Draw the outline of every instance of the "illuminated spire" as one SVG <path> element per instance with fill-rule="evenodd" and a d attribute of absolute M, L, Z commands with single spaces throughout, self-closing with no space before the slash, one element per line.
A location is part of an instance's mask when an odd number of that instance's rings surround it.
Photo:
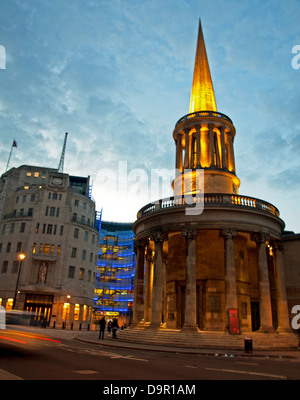
<path fill-rule="evenodd" d="M 198 111 L 217 111 L 216 103 L 215 98 L 213 86 L 211 78 L 208 60 L 205 45 L 201 24 L 201 22 L 199 19 L 199 26 L 197 47 L 194 71 L 193 82 L 191 94 L 189 114 Z"/>

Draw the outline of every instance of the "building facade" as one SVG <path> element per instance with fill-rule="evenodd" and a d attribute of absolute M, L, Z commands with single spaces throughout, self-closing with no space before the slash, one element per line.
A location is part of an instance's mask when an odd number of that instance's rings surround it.
<path fill-rule="evenodd" d="M 94 304 L 94 320 L 98 320 L 104 315 L 108 320 L 117 317 L 119 320 L 119 325 L 128 325 L 131 321 L 133 297 L 133 290 L 135 270 L 134 236 L 131 223 L 122 223 L 101 221 L 100 231 L 98 267 L 96 278 Z"/>
<path fill-rule="evenodd" d="M 87 326 L 91 321 L 94 287 L 96 275 L 99 237 L 98 231 L 95 227 L 95 203 L 90 197 L 89 177 L 72 176 L 54 169 L 24 165 L 10 169 L 0 177 L 0 302 L 7 310 L 14 309 L 30 312 L 35 323 L 40 323 L 45 318 L 50 326 L 74 328 L 75 329 Z M 24 257 L 21 261 L 20 254 Z"/>
<path fill-rule="evenodd" d="M 291 333 L 283 257 L 283 235 L 285 226 L 275 206 L 263 200 L 239 194 L 240 181 L 236 172 L 234 150 L 235 127 L 229 117 L 221 113 L 217 109 L 201 24 L 200 22 L 189 113 L 176 123 L 173 133 L 176 155 L 176 175 L 173 182 L 174 196 L 144 206 L 139 212 L 133 227 L 136 237 L 137 256 L 134 293 L 133 326 L 148 324 L 149 328 L 159 329 L 163 325 L 170 329 L 215 331 L 238 333 L 255 331 Z"/>

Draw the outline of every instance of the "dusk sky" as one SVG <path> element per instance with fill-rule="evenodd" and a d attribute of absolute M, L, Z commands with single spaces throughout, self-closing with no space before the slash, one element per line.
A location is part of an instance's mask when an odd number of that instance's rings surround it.
<path fill-rule="evenodd" d="M 300 233 L 300 67 L 300 60 L 292 50 L 295 46 L 300 46 L 300 0 L 89 0 L 0 0 L 0 45 L 6 51 L 0 55 L 0 162 L 1 175 L 5 170 L 13 140 L 17 142 L 10 161 L 9 168 L 26 164 L 54 168 L 58 168 L 65 132 L 69 132 L 63 171 L 72 175 L 90 176 L 97 210 L 103 209 L 103 220 L 133 222 L 140 207 L 160 197 L 171 195 L 169 181 L 161 194 L 150 189 L 155 169 L 173 169 L 175 165 L 175 147 L 172 135 L 177 120 L 188 113 L 193 74 L 199 17 L 202 25 L 215 93 L 218 111 L 229 116 L 236 128 L 235 147 L 236 172 L 241 181 L 239 193 L 268 201 L 278 207 L 288 230 Z"/>

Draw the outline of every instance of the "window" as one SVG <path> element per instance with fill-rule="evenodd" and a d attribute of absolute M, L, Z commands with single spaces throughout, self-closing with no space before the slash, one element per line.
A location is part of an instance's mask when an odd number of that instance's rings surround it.
<path fill-rule="evenodd" d="M 84 240 L 87 241 L 88 241 L 88 233 L 86 230 L 84 233 Z"/>
<path fill-rule="evenodd" d="M 57 206 L 56 217 L 59 217 L 59 214 L 60 208 L 58 207 Z"/>
<path fill-rule="evenodd" d="M 11 242 L 9 242 L 7 243 L 6 252 L 9 253 L 10 252 L 11 246 Z"/>
<path fill-rule="evenodd" d="M 76 256 L 77 248 L 75 248 L 73 247 L 71 252 L 71 256 L 72 258 L 76 258 Z"/>
<path fill-rule="evenodd" d="M 12 267 L 12 271 L 10 272 L 15 273 L 19 272 L 18 271 L 19 266 L 19 262 L 18 261 L 14 261 Z"/>
<path fill-rule="evenodd" d="M 76 228 L 74 230 L 74 238 L 78 238 L 79 236 L 79 230 L 80 229 Z"/>
<path fill-rule="evenodd" d="M 240 305 L 242 305 L 242 319 L 247 319 L 247 304 L 248 303 L 244 302 Z"/>
<path fill-rule="evenodd" d="M 35 194 L 32 194 L 31 197 L 30 201 L 31 199 L 31 201 L 35 201 Z"/>
<path fill-rule="evenodd" d="M 89 281 L 90 283 L 91 279 L 91 270 L 88 270 L 88 274 L 87 281 Z"/>
<path fill-rule="evenodd" d="M 84 268 L 80 268 L 79 271 L 79 278 L 80 280 L 84 280 L 84 276 L 85 270 Z"/>
<path fill-rule="evenodd" d="M 39 177 L 39 172 L 34 172 L 34 177 Z"/>
<path fill-rule="evenodd" d="M 57 255 L 59 255 L 61 250 L 61 246 L 59 245 L 58 244 L 57 251 Z"/>
<path fill-rule="evenodd" d="M 27 176 L 31 176 L 31 172 L 27 172 L 26 176 L 27 174 Z"/>
<path fill-rule="evenodd" d="M 35 232 L 38 233 L 39 231 L 39 225 L 41 224 L 37 223 L 36 225 L 36 229 Z"/>
<path fill-rule="evenodd" d="M 23 195 L 22 200 L 23 203 L 26 202 L 26 195 Z"/>
<path fill-rule="evenodd" d="M 50 244 L 45 244 L 44 247 L 44 254 L 48 255 L 49 253 L 50 248 Z"/>
<path fill-rule="evenodd" d="M 62 237 L 63 233 L 63 227 L 64 229 L 63 225 L 61 225 L 60 230 L 60 234 Z"/>
<path fill-rule="evenodd" d="M 10 229 L 10 233 L 13 233 L 14 232 L 15 224 L 16 223 L 11 223 Z"/>
<path fill-rule="evenodd" d="M 213 295 L 209 296 L 209 312 L 215 313 L 219 313 L 220 311 L 220 296 L 216 295 Z"/>
<path fill-rule="evenodd" d="M 53 255 L 54 253 L 54 244 L 52 244 L 51 247 L 50 254 Z"/>
<path fill-rule="evenodd" d="M 25 232 L 25 227 L 26 223 L 21 223 L 20 231 L 21 233 Z"/>
<path fill-rule="evenodd" d="M 52 234 L 53 225 L 52 224 L 48 224 L 47 229 L 47 234 Z"/>
<path fill-rule="evenodd" d="M 2 266 L 1 274 L 2 273 L 6 273 L 7 271 L 8 265 L 8 261 L 3 261 Z"/>
<path fill-rule="evenodd" d="M 28 216 L 32 216 L 33 214 L 33 208 L 29 208 L 28 211 Z"/>
<path fill-rule="evenodd" d="M 80 205 L 79 204 L 79 200 L 77 199 L 75 199 L 74 204 L 76 206 Z"/>
<path fill-rule="evenodd" d="M 17 244 L 16 251 L 18 253 L 22 251 L 22 242 L 18 242 Z"/>
<path fill-rule="evenodd" d="M 80 305 L 79 304 L 75 304 L 74 309 L 74 320 L 79 320 L 80 309 Z"/>
<path fill-rule="evenodd" d="M 57 200 L 57 193 L 53 193 L 52 196 L 52 198 L 53 200 Z"/>
<path fill-rule="evenodd" d="M 46 231 L 46 224 L 43 224 L 43 228 L 42 233 L 44 234 Z"/>
<path fill-rule="evenodd" d="M 50 207 L 50 214 L 48 215 L 53 216 L 55 215 L 55 207 Z"/>
<path fill-rule="evenodd" d="M 0 254 L 2 251 L 2 243 L 0 243 Z"/>
<path fill-rule="evenodd" d="M 86 250 L 82 250 L 82 260 L 85 260 L 86 258 Z"/>
<path fill-rule="evenodd" d="M 93 254 L 94 253 L 90 252 L 90 258 L 89 262 L 92 263 L 93 261 Z"/>
<path fill-rule="evenodd" d="M 73 266 L 69 266 L 68 277 L 69 278 L 73 279 L 75 276 L 75 267 Z"/>
<path fill-rule="evenodd" d="M 83 209 L 86 209 L 86 203 L 84 201 L 83 205 Z"/>
<path fill-rule="evenodd" d="M 49 208 L 50 207 L 46 206 L 45 216 L 48 216 Z"/>
<path fill-rule="evenodd" d="M 6 232 L 6 225 L 5 223 L 2 227 L 2 234 L 5 234 Z"/>
<path fill-rule="evenodd" d="M 36 243 L 33 243 L 32 252 L 34 255 L 36 252 Z"/>
<path fill-rule="evenodd" d="M 56 235 L 57 227 L 57 225 L 54 225 L 54 229 L 53 234 Z"/>

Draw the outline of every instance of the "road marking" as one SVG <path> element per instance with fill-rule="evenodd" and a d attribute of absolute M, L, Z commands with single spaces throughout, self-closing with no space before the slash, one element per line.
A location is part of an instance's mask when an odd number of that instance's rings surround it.
<path fill-rule="evenodd" d="M 260 365 L 258 363 L 244 362 L 237 361 L 234 363 L 238 364 L 249 365 L 254 365 L 252 366 L 256 365 Z"/>
<path fill-rule="evenodd" d="M 198 367 L 199 366 L 191 365 L 185 365 L 185 367 L 189 368 L 193 368 L 197 369 Z"/>
<path fill-rule="evenodd" d="M 278 379 L 287 379 L 286 376 L 271 374 L 263 373 L 248 371 L 237 370 L 223 369 L 211 368 L 205 367 L 205 370 L 207 370 L 219 372 L 224 372 L 233 373 L 250 375 L 254 375 L 268 377 Z"/>
<path fill-rule="evenodd" d="M 84 375 L 91 374 L 95 374 L 99 373 L 98 371 L 90 370 L 79 370 L 77 371 L 73 371 L 73 372 L 81 374 L 86 374 Z"/>
<path fill-rule="evenodd" d="M 22 380 L 24 379 L 20 377 L 6 371 L 2 369 L 0 369 L 0 380 Z"/>

